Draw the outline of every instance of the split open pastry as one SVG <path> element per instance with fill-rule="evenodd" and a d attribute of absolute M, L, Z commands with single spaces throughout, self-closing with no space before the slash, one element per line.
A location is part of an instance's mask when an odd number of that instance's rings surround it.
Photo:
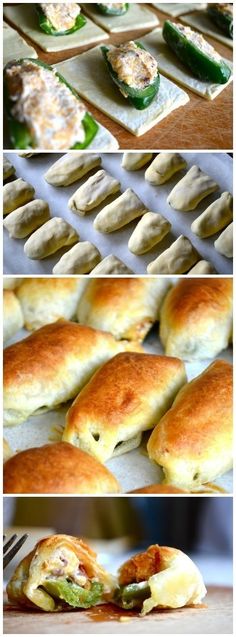
<path fill-rule="evenodd" d="M 211 236 L 217 232 L 221 230 L 231 222 L 233 218 L 233 199 L 232 195 L 228 192 L 223 192 L 220 197 L 216 200 L 198 217 L 194 220 L 191 226 L 191 231 L 201 238 L 205 238 Z"/>
<path fill-rule="evenodd" d="M 232 393 L 232 365 L 223 360 L 216 360 L 204 372 L 181 389 L 169 411 L 162 418 L 151 434 L 147 447 L 150 459 L 162 467 L 165 475 L 165 483 L 169 483 L 182 488 L 190 489 L 214 480 L 232 468 L 233 460 Z"/>
<path fill-rule="evenodd" d="M 78 303 L 81 295 L 86 285 L 86 280 L 79 278 L 65 278 L 49 277 L 45 278 L 36 277 L 32 278 L 27 278 L 23 279 L 21 284 L 16 291 L 16 295 L 20 302 L 24 318 L 24 323 L 27 330 L 35 330 L 47 324 L 52 323 L 62 318 L 69 320 L 75 317 Z"/>
<path fill-rule="evenodd" d="M 207 592 L 200 571 L 194 563 L 186 554 L 179 550 L 172 547 L 160 546 L 156 544 L 148 547 L 144 552 L 134 555 L 121 566 L 118 573 L 119 590 L 115 592 L 114 600 L 118 605 L 127 610 L 133 608 L 137 608 L 141 609 L 141 615 L 145 615 L 150 612 L 153 608 L 167 609 L 172 608 L 181 608 L 185 606 L 190 606 L 201 603 Z"/>
<path fill-rule="evenodd" d="M 217 251 L 224 256 L 228 258 L 232 258 L 233 256 L 233 221 L 221 234 L 216 240 L 214 243 L 214 246 Z"/>
<path fill-rule="evenodd" d="M 104 233 L 109 233 L 117 230 L 126 225 L 136 218 L 141 216 L 148 210 L 136 193 L 130 188 L 129 188 L 110 204 L 106 206 L 99 212 L 94 221 L 94 226 L 97 231 Z"/>
<path fill-rule="evenodd" d="M 216 191 L 219 187 L 214 180 L 201 170 L 198 166 L 193 165 L 187 173 L 174 187 L 169 195 L 167 200 L 170 206 L 176 210 L 187 212 L 195 209 L 202 200 L 212 193 Z"/>
<path fill-rule="evenodd" d="M 19 424 L 25 421 L 30 416 L 43 411 L 48 411 L 74 398 L 96 370 L 100 366 L 120 351 L 131 350 L 131 345 L 125 341 L 116 341 L 111 334 L 64 320 L 59 320 L 51 324 L 44 326 L 26 338 L 4 350 L 4 425 L 9 426 Z M 132 342 L 133 351 L 142 351 L 139 344 Z"/>
<path fill-rule="evenodd" d="M 23 326 L 24 322 L 21 305 L 16 295 L 13 290 L 6 290 L 6 288 L 3 292 L 3 340 L 4 342 L 8 340 L 18 332 Z"/>
<path fill-rule="evenodd" d="M 76 191 L 69 200 L 68 205 L 71 210 L 82 216 L 97 206 L 108 197 L 116 193 L 120 190 L 120 184 L 118 180 L 114 178 L 103 169 L 98 171 L 93 175 L 81 186 Z"/>
<path fill-rule="evenodd" d="M 164 251 L 153 261 L 147 266 L 147 270 L 148 274 L 181 274 L 187 272 L 199 259 L 199 254 L 187 237 L 181 235 L 171 245 L 171 246 Z"/>
<path fill-rule="evenodd" d="M 91 272 L 92 275 L 96 274 L 120 274 L 122 275 L 133 274 L 133 271 L 128 268 L 125 263 L 118 258 L 114 255 L 111 254 L 104 258 Z"/>
<path fill-rule="evenodd" d="M 161 306 L 164 298 L 171 284 L 170 281 L 160 278 L 144 278 L 115 278 L 111 279 L 105 278 L 94 279 L 89 282 L 80 300 L 77 312 L 77 316 L 80 323 L 92 327 L 110 332 L 118 339 L 127 339 L 133 341 L 142 341 L 156 320 L 158 320 Z"/>
<path fill-rule="evenodd" d="M 112 493 L 116 493 L 120 491 L 118 483 L 112 473 L 93 457 L 87 453 L 66 442 L 58 442 L 34 448 L 29 448 L 14 455 L 10 462 L 7 462 L 4 467 L 4 493 L 13 494 L 28 494 L 32 493 L 43 494 L 89 494 L 96 495 Z"/>
<path fill-rule="evenodd" d="M 97 154 L 80 152 L 82 153 L 68 153 L 52 164 L 44 175 L 45 180 L 51 185 L 58 187 L 65 187 L 70 185 L 80 179 L 89 172 L 95 168 L 101 165 L 101 157 Z"/>
<path fill-rule="evenodd" d="M 97 372 L 75 400 L 68 412 L 66 418 L 66 425 L 63 435 L 63 440 L 71 443 L 94 456 L 101 462 L 105 462 L 114 456 L 120 455 L 138 447 L 141 441 L 143 431 L 153 428 L 171 405 L 178 391 L 186 381 L 186 376 L 183 362 L 178 359 L 148 354 L 123 353 L 116 356 L 101 368 Z"/>
<path fill-rule="evenodd" d="M 59 250 L 60 248 L 72 245 L 80 240 L 79 235 L 71 225 L 63 219 L 59 217 L 54 217 L 46 222 L 31 235 L 24 245 L 24 251 L 27 257 L 31 259 L 42 259 L 47 257 Z"/>
<path fill-rule="evenodd" d="M 145 165 L 152 159 L 153 153 L 140 153 L 124 152 L 123 155 L 121 164 L 124 169 L 128 171 L 136 171 L 140 169 Z"/>
<path fill-rule="evenodd" d="M 183 157 L 178 153 L 163 152 L 158 154 L 147 169 L 145 173 L 145 179 L 153 185 L 161 185 L 165 183 L 170 180 L 173 175 L 187 166 L 187 164 Z"/>
<path fill-rule="evenodd" d="M 53 274 L 85 274 L 90 272 L 101 260 L 101 255 L 99 251 L 95 245 L 88 241 L 84 241 L 78 243 L 65 253 L 56 264 L 53 269 Z"/>
<path fill-rule="evenodd" d="M 133 253 L 138 255 L 143 254 L 149 251 L 152 247 L 158 243 L 167 235 L 171 228 L 171 223 L 160 214 L 155 212 L 146 212 L 138 223 L 131 236 L 128 243 L 129 250 Z"/>
<path fill-rule="evenodd" d="M 3 181 L 4 181 L 13 175 L 15 175 L 14 174 L 16 170 L 15 168 L 7 158 L 8 157 L 3 156 Z"/>
<path fill-rule="evenodd" d="M 8 183 L 3 186 L 3 214 L 5 215 L 11 212 L 22 205 L 27 203 L 33 199 L 35 192 L 34 188 L 27 182 L 21 178 L 20 178 Z"/>
<path fill-rule="evenodd" d="M 180 357 L 189 360 L 200 360 L 214 357 L 227 347 L 231 339 L 232 333 L 233 291 L 231 278 L 217 278 L 211 277 L 206 279 L 188 278 L 180 280 L 174 288 L 170 290 L 165 299 L 160 312 L 160 338 L 167 355 Z"/>
<path fill-rule="evenodd" d="M 14 210 L 8 214 L 3 223 L 4 227 L 8 230 L 10 237 L 17 239 L 21 239 L 26 237 L 50 219 L 50 211 L 47 202 L 41 199 L 35 199 Z"/>
<path fill-rule="evenodd" d="M 8 600 L 20 606 L 40 609 L 47 612 L 73 608 L 87 608 L 110 599 L 114 586 L 114 578 L 110 575 L 98 564 L 96 554 L 83 540 L 67 535 L 52 535 L 39 541 L 34 548 L 18 565 L 7 586 Z"/>
<path fill-rule="evenodd" d="M 205 260 L 201 260 L 190 270 L 189 270 L 188 274 L 214 274 L 217 272 L 216 271 L 213 265 L 209 262 Z"/>

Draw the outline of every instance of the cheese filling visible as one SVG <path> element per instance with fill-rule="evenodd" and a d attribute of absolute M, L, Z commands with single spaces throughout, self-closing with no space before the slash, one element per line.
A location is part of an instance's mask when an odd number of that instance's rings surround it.
<path fill-rule="evenodd" d="M 189 40 L 193 44 L 197 47 L 205 54 L 215 60 L 220 62 L 221 57 L 215 50 L 204 38 L 201 34 L 194 31 L 188 26 L 184 26 L 178 23 L 173 26 L 177 27 L 181 34 Z"/>
<path fill-rule="evenodd" d="M 6 70 L 6 80 L 10 99 L 15 103 L 11 109 L 12 116 L 20 122 L 26 124 L 34 141 L 34 146 L 43 149 L 62 150 L 73 147 L 76 142 L 84 142 L 85 134 L 82 123 L 86 110 L 82 102 L 77 99 L 66 85 L 57 78 L 54 71 L 48 70 L 29 61 L 25 61 L 21 64 L 13 65 Z"/>
<path fill-rule="evenodd" d="M 156 79 L 158 69 L 157 62 L 153 56 L 148 52 L 138 47 L 135 43 L 131 41 L 113 48 L 108 52 L 107 57 L 110 64 L 117 75 L 119 80 L 124 82 L 132 88 L 140 89 L 144 89 Z"/>
<path fill-rule="evenodd" d="M 125 3 L 100 3 L 100 6 L 105 7 L 109 10 L 113 9 L 118 10 L 124 9 L 123 8 Z"/>
<path fill-rule="evenodd" d="M 44 14 L 48 19 L 56 31 L 64 31 L 68 30 L 74 26 L 76 18 L 80 13 L 80 6 L 76 3 L 40 3 L 40 6 Z"/>

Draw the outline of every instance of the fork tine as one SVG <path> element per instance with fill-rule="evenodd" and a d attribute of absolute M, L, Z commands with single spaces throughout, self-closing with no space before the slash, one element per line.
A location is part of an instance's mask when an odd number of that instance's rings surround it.
<path fill-rule="evenodd" d="M 15 533 L 8 541 L 4 546 L 3 549 L 3 553 L 4 555 L 11 546 L 17 538 L 17 536 Z"/>
<path fill-rule="evenodd" d="M 16 543 L 7 554 L 3 559 L 3 569 L 5 569 L 5 568 L 13 558 L 20 549 L 28 537 L 28 534 L 24 534 Z"/>

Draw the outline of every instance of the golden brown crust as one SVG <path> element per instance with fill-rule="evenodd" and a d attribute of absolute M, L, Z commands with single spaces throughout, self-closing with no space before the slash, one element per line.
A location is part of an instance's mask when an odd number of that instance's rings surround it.
<path fill-rule="evenodd" d="M 144 487 L 133 490 L 128 493 L 133 494 L 140 493 L 157 494 L 167 494 L 184 493 L 188 493 L 188 491 L 169 485 L 169 486 L 161 484 L 154 484 Z"/>
<path fill-rule="evenodd" d="M 118 484 L 115 478 L 109 470 L 88 454 L 65 442 L 60 442 L 26 450 L 19 453 L 14 456 L 7 461 L 4 466 L 4 493 L 60 493 L 83 494 L 117 493 L 120 489 Z"/>
<path fill-rule="evenodd" d="M 18 288 L 16 292 L 18 298 L 21 304 L 25 320 L 25 325 L 28 330 L 37 329 L 43 325 L 47 324 L 62 318 L 69 319 L 75 317 L 77 305 L 80 297 L 85 286 L 84 280 L 78 277 L 71 278 L 59 278 L 55 277 L 49 278 L 34 277 L 25 279 Z"/>
<path fill-rule="evenodd" d="M 156 544 L 148 547 L 147 550 L 134 556 L 125 562 L 119 569 L 119 585 L 127 585 L 131 583 L 136 583 L 148 580 L 153 575 L 161 571 L 165 566 L 164 561 L 178 552 L 177 550 L 169 547 L 161 547 Z"/>

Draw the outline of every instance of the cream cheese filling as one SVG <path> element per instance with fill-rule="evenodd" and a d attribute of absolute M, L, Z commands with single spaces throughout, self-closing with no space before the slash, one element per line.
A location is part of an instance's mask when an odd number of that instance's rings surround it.
<path fill-rule="evenodd" d="M 55 30 L 60 31 L 65 31 L 73 27 L 76 19 L 80 12 L 80 6 L 76 3 L 40 3 L 40 7 L 45 15 L 51 23 Z"/>
<path fill-rule="evenodd" d="M 119 80 L 124 82 L 133 88 L 143 89 L 155 80 L 158 69 L 157 62 L 153 56 L 148 52 L 138 47 L 134 42 L 131 41 L 110 49 L 107 55 L 108 60 L 115 72 L 118 76 Z"/>
<path fill-rule="evenodd" d="M 180 32 L 182 34 L 193 44 L 197 47 L 205 54 L 209 57 L 218 61 L 222 59 L 220 55 L 215 51 L 214 47 L 209 44 L 201 34 L 194 31 L 188 26 L 184 26 L 178 23 L 174 25 Z"/>

